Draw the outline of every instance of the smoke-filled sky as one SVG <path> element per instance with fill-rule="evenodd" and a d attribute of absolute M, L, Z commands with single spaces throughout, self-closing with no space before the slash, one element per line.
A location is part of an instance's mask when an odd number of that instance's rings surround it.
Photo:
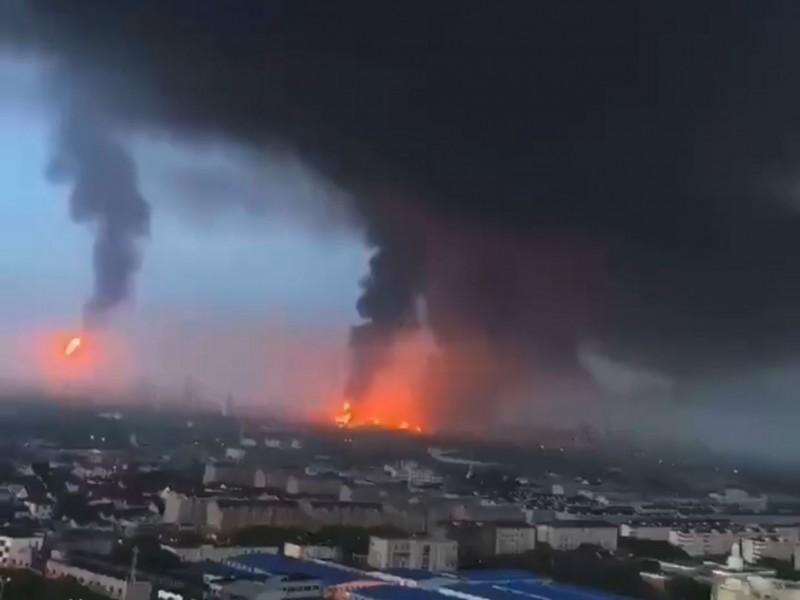
<path fill-rule="evenodd" d="M 368 255 L 358 235 L 320 229 L 318 222 L 327 217 L 326 191 L 297 165 L 265 160 L 262 166 L 236 164 L 237 151 L 222 145 L 167 144 L 159 140 L 131 138 L 128 144 L 137 163 L 142 190 L 153 202 L 155 215 L 151 240 L 142 247 L 143 265 L 131 297 L 121 305 L 108 326 L 125 339 L 127 367 L 109 374 L 114 384 L 145 377 L 164 386 L 181 390 L 188 375 L 210 394 L 222 396 L 229 391 L 248 403 L 270 398 L 279 403 L 304 377 L 297 375 L 300 340 L 310 340 L 316 350 L 309 353 L 315 362 L 330 365 L 318 377 L 327 387 L 340 383 L 345 362 L 347 328 L 355 317 L 354 304 Z M 41 376 L 40 349 L 28 346 L 46 343 L 49 332 L 81 330 L 84 303 L 92 292 L 92 230 L 70 222 L 70 184 L 47 178 L 47 168 L 52 158 L 58 120 L 48 103 L 41 63 L 7 59 L 0 61 L 0 237 L 3 241 L 0 257 L 0 378 L 29 381 Z M 236 186 L 228 192 L 255 203 L 266 196 L 278 197 L 268 215 L 252 212 L 193 215 L 189 208 L 213 186 Z M 297 215 L 280 208 L 300 195 L 307 207 Z M 202 176 L 208 181 L 195 187 L 183 181 Z"/>
<path fill-rule="evenodd" d="M 128 269 L 140 312 L 167 298 L 181 310 L 265 314 L 277 303 L 288 306 L 306 326 L 316 319 L 349 335 L 351 365 L 344 392 L 357 399 L 368 394 L 378 373 L 391 367 L 391 347 L 423 325 L 430 328 L 438 352 L 425 369 L 424 400 L 438 418 L 484 424 L 484 415 L 571 405 L 566 414 L 602 414 L 607 397 L 669 397 L 678 406 L 708 407 L 707 388 L 724 389 L 720 402 L 733 412 L 792 394 L 776 383 L 796 365 L 800 328 L 800 287 L 798 283 L 800 135 L 800 7 L 792 0 L 766 2 L 514 1 L 491 7 L 482 2 L 337 3 L 192 0 L 85 1 L 19 0 L 5 4 L 0 26 L 12 71 L 23 60 L 40 65 L 47 92 L 40 114 L 57 123 L 76 102 L 135 163 L 142 200 L 152 206 L 152 241 L 136 237 L 142 273 Z M 52 226 L 68 244 L 57 260 L 70 265 L 37 284 L 73 290 L 70 311 L 90 294 L 86 223 L 57 223 L 58 207 L 5 199 L 3 225 L 21 246 L 13 273 L 49 268 L 47 243 L 22 233 Z M 6 177 L 23 197 L 57 195 L 35 172 L 53 148 L 20 83 L 5 103 L 4 151 L 25 167 Z M 747 374 L 770 385 L 728 386 Z M 365 240 L 374 258 L 367 265 Z"/>

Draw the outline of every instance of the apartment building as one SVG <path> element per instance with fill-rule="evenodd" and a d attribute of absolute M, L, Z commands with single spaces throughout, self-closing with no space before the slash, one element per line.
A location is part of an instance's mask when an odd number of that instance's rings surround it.
<path fill-rule="evenodd" d="M 34 553 L 42 547 L 43 539 L 43 535 L 36 535 L 29 533 L 0 532 L 0 567 L 10 569 L 21 569 L 30 567 L 31 565 Z"/>
<path fill-rule="evenodd" d="M 369 565 L 377 569 L 401 568 L 418 569 L 433 571 L 453 571 L 457 568 L 458 554 L 458 545 L 456 541 L 447 539 L 410 537 L 404 538 L 380 537 L 372 536 L 370 540 L 369 551 L 367 561 Z"/>
<path fill-rule="evenodd" d="M 598 546 L 609 551 L 616 550 L 618 541 L 618 527 L 614 524 L 603 521 L 566 520 L 537 525 L 537 542 L 549 544 L 553 548 L 559 550 L 571 550 L 585 544 Z"/>

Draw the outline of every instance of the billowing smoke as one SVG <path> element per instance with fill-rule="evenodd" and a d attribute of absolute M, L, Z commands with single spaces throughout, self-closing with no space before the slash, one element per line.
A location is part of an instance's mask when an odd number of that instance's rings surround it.
<path fill-rule="evenodd" d="M 139 191 L 135 166 L 127 150 L 105 130 L 100 120 L 84 110 L 72 109 L 64 112 L 57 136 L 57 153 L 50 170 L 51 176 L 69 181 L 72 187 L 69 199 L 70 216 L 77 223 L 90 225 L 94 235 L 92 258 L 94 278 L 93 292 L 84 307 L 84 326 L 89 327 L 102 325 L 111 310 L 128 298 L 132 288 L 133 278 L 141 263 L 140 244 L 149 234 L 150 218 L 150 207 Z"/>
<path fill-rule="evenodd" d="M 353 327 L 350 340 L 353 355 L 350 373 L 345 390 L 345 396 L 356 403 L 368 393 L 376 374 L 389 361 L 393 344 L 401 333 L 413 330 L 418 326 L 417 299 L 421 291 L 421 275 L 423 271 L 420 248 L 410 252 L 408 246 L 409 238 L 415 234 L 413 230 L 395 223 L 393 233 L 385 230 L 374 236 L 376 249 L 369 262 L 369 272 L 362 282 L 362 293 L 357 303 L 357 312 L 365 321 Z"/>
<path fill-rule="evenodd" d="M 89 91 L 118 127 L 183 136 L 215 136 L 251 147 L 284 148 L 347 190 L 376 251 L 358 308 L 366 321 L 353 331 L 354 371 L 347 391 L 363 395 L 397 333 L 414 326 L 416 298 L 425 297 L 433 331 L 443 355 L 432 368 L 437 397 L 455 396 L 485 418 L 485 402 L 504 396 L 535 399 L 540 389 L 563 389 L 561 379 L 582 385 L 577 345 L 591 339 L 607 353 L 675 374 L 705 376 L 796 355 L 800 342 L 800 225 L 797 212 L 800 175 L 800 28 L 796 0 L 731 4 L 715 0 L 705 3 L 568 0 L 487 4 L 462 2 L 332 3 L 238 1 L 235 8 L 216 0 L 61 1 L 29 0 L 32 18 L 27 43 L 63 67 L 71 85 Z M 25 32 L 17 27 L 9 37 L 24 44 Z"/>

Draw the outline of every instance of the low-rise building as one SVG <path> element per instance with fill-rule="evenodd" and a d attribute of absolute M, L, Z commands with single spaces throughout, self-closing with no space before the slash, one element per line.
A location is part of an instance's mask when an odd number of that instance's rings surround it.
<path fill-rule="evenodd" d="M 194 563 L 208 560 L 216 562 L 223 562 L 235 556 L 240 556 L 257 553 L 264 554 L 278 554 L 279 547 L 223 546 L 217 546 L 210 544 L 180 545 L 176 544 L 172 545 L 162 543 L 161 547 L 166 550 L 179 557 L 182 561 Z"/>
<path fill-rule="evenodd" d="M 786 548 L 797 544 L 797 526 L 764 527 L 756 525 L 742 525 L 729 523 L 714 525 L 706 523 L 688 526 L 679 527 L 672 530 L 668 540 L 671 544 L 679 547 L 692 556 L 709 556 L 726 554 L 735 542 L 753 539 L 761 541 L 748 545 L 748 551 L 752 556 L 756 556 L 763 551 L 769 552 L 773 550 L 789 559 Z"/>
<path fill-rule="evenodd" d="M 50 560 L 46 562 L 45 576 L 52 579 L 70 578 L 93 591 L 116 600 L 150 600 L 151 594 L 151 586 L 150 582 L 138 581 L 131 582 L 121 575 L 100 572 L 98 569 L 71 564 L 66 561 L 62 554 L 55 552 Z"/>
<path fill-rule="evenodd" d="M 667 521 L 632 521 L 620 525 L 619 532 L 620 536 L 646 540 L 661 541 L 669 541 L 670 532 L 675 528 L 676 523 Z"/>
<path fill-rule="evenodd" d="M 501 503 L 503 504 L 476 501 L 478 502 L 463 502 L 455 505 L 450 508 L 450 518 L 453 520 L 466 521 L 489 522 L 499 523 L 500 522 L 518 523 L 526 520 L 526 515 L 524 509 L 521 505 L 510 503 Z"/>
<path fill-rule="evenodd" d="M 309 515 L 309 520 L 320 526 L 332 525 L 347 526 L 374 527 L 389 524 L 389 519 L 380 503 L 362 502 L 315 501 L 300 501 L 300 507 Z"/>
<path fill-rule="evenodd" d="M 534 549 L 536 544 L 537 532 L 535 527 L 522 523 L 515 524 L 511 523 L 502 523 L 494 525 L 494 554 L 502 555 L 507 554 L 520 554 Z"/>
<path fill-rule="evenodd" d="M 177 525 L 196 526 L 201 526 L 206 523 L 208 506 L 212 499 L 211 497 L 195 496 L 190 496 L 169 490 L 166 490 L 161 496 L 164 503 L 164 509 L 162 517 L 162 522 Z"/>
<path fill-rule="evenodd" d="M 686 527 L 671 530 L 668 539 L 669 543 L 680 548 L 691 556 L 709 556 L 726 554 L 734 543 L 740 536 L 734 529 L 725 527 Z"/>
<path fill-rule="evenodd" d="M 341 559 L 341 550 L 335 547 L 320 545 L 305 545 L 290 543 L 284 543 L 283 554 L 288 557 L 307 560 L 316 560 L 337 561 Z"/>
<path fill-rule="evenodd" d="M 340 477 L 323 475 L 311 476 L 297 473 L 289 475 L 286 482 L 285 488 L 286 494 L 297 495 L 328 495 L 334 497 L 338 497 L 344 482 Z"/>
<path fill-rule="evenodd" d="M 800 582 L 784 580 L 775 578 L 749 574 L 735 575 L 728 574 L 714 582 L 711 596 L 712 600 L 797 600 L 800 596 Z"/>
<path fill-rule="evenodd" d="M 220 485 L 250 487 L 254 486 L 254 469 L 241 463 L 234 461 L 217 461 L 206 465 L 203 477 L 203 485 Z"/>
<path fill-rule="evenodd" d="M 218 532 L 228 532 L 252 526 L 267 525 L 281 527 L 300 527 L 308 525 L 309 518 L 296 501 L 281 500 L 215 499 L 208 504 L 206 524 L 209 529 Z"/>
<path fill-rule="evenodd" d="M 571 550 L 585 544 L 594 545 L 610 551 L 616 550 L 618 539 L 618 526 L 604 521 L 596 521 L 566 520 L 537 525 L 537 542 L 546 543 L 558 550 Z"/>
<path fill-rule="evenodd" d="M 293 574 L 269 576 L 258 579 L 248 578 L 229 580 L 223 580 L 214 582 L 209 586 L 213 595 L 220 598 L 242 600 L 308 600 L 321 599 L 323 595 L 323 586 L 320 580 L 302 575 Z"/>
<path fill-rule="evenodd" d="M 30 568 L 33 559 L 34 553 L 38 551 L 42 546 L 44 538 L 43 534 L 36 534 L 29 532 L 6 530 L 0 530 L 0 568 L 15 569 Z"/>
<path fill-rule="evenodd" d="M 752 538 L 745 538 L 741 540 L 741 549 L 742 557 L 746 563 L 753 564 L 764 558 L 770 558 L 785 561 L 792 561 L 795 549 L 797 545 L 795 541 L 775 536 L 761 536 Z"/>
<path fill-rule="evenodd" d="M 466 521 L 448 521 L 438 523 L 436 530 L 444 537 L 457 541 L 459 561 L 463 563 L 471 563 L 484 558 L 500 554 L 519 554 L 534 549 L 536 544 L 536 527 L 523 523 L 501 523 Z"/>
<path fill-rule="evenodd" d="M 400 568 L 409 569 L 422 569 L 432 571 L 452 571 L 457 568 L 458 554 L 458 545 L 456 541 L 447 539 L 411 537 L 381 537 L 371 536 L 367 561 L 370 566 L 379 569 Z"/>

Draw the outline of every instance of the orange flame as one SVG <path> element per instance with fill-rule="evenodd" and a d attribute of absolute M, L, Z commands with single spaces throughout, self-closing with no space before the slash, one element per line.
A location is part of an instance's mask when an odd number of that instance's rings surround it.
<path fill-rule="evenodd" d="M 377 373 L 368 391 L 356 404 L 346 401 L 337 406 L 333 419 L 335 424 L 343 428 L 377 428 L 414 433 L 422 433 L 423 427 L 429 427 L 423 399 L 423 377 L 426 372 L 431 350 L 426 339 L 419 336 L 413 336 L 398 341 L 392 349 L 392 357 L 388 365 Z"/>
<path fill-rule="evenodd" d="M 345 401 L 342 406 L 341 412 L 334 417 L 334 422 L 337 427 L 351 429 L 368 427 L 375 428 L 382 428 L 392 430 L 409 431 L 413 431 L 417 433 L 422 433 L 423 429 L 420 425 L 411 425 L 408 420 L 395 421 L 387 420 L 374 416 L 356 419 L 353 413 L 352 406 L 350 402 Z"/>
<path fill-rule="evenodd" d="M 342 411 L 340 414 L 336 415 L 334 421 L 337 426 L 342 428 L 350 426 L 352 421 L 352 417 L 351 404 L 346 401 L 342 407 Z"/>
<path fill-rule="evenodd" d="M 82 339 L 76 336 L 70 339 L 66 345 L 64 351 L 64 356 L 71 356 L 77 352 L 80 348 L 82 344 Z"/>

